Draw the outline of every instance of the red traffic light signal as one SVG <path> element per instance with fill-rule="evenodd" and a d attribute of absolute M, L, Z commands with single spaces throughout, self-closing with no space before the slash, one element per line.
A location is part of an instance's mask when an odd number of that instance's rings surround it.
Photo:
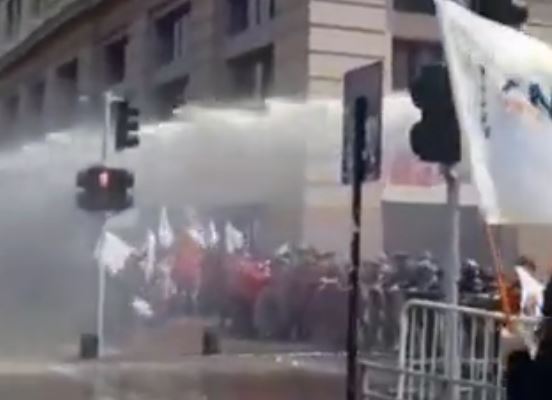
<path fill-rule="evenodd" d="M 109 187 L 110 179 L 110 175 L 108 171 L 107 170 L 103 170 L 98 176 L 98 182 L 100 187 L 104 189 L 106 189 Z"/>
<path fill-rule="evenodd" d="M 133 202 L 131 191 L 134 186 L 134 176 L 130 171 L 123 169 L 105 167 L 97 164 L 79 172 L 76 179 L 77 187 L 81 189 L 77 195 L 77 201 L 79 206 L 85 210 L 94 211 L 99 211 L 122 210 L 131 206 Z"/>

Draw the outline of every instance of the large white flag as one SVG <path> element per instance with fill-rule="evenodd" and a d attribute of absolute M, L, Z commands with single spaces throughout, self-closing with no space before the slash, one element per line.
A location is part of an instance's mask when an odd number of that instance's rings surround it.
<path fill-rule="evenodd" d="M 483 18 L 449 0 L 435 0 L 442 32 L 458 118 L 462 130 L 465 159 L 469 159 L 473 179 L 479 193 L 479 200 L 488 223 L 552 223 L 552 156 L 552 49 L 546 44 L 526 34 Z"/>
<path fill-rule="evenodd" d="M 169 221 L 168 216 L 167 207 L 162 207 L 160 215 L 159 227 L 158 230 L 159 244 L 164 247 L 167 248 L 171 247 L 175 240 L 174 233 Z"/>
<path fill-rule="evenodd" d="M 107 270 L 111 275 L 115 275 L 123 269 L 128 258 L 135 250 L 132 246 L 128 245 L 125 241 L 109 231 L 105 231 L 100 238 L 97 244 L 94 255 L 99 264 Z"/>

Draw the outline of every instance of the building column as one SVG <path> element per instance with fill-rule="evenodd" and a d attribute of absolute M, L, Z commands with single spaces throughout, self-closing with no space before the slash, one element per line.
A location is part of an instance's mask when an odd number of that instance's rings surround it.
<path fill-rule="evenodd" d="M 224 56 L 224 43 L 226 36 L 226 3 L 212 0 L 205 0 L 194 5 L 191 14 L 189 31 L 195 36 L 190 38 L 190 43 L 188 52 L 191 66 L 190 73 L 190 79 L 187 89 L 187 97 L 191 102 L 198 101 L 206 102 L 223 98 L 228 90 L 229 83 L 228 70 Z M 193 32 L 202 32 L 201 37 Z"/>
<path fill-rule="evenodd" d="M 44 103 L 44 127 L 46 132 L 51 132 L 57 130 L 60 126 L 59 122 L 60 104 L 60 89 L 59 80 L 55 68 L 51 68 L 46 72 Z"/>
<path fill-rule="evenodd" d="M 21 7 L 21 21 L 20 34 L 24 35 L 32 30 L 35 25 L 35 18 L 32 11 L 32 1 L 22 1 Z"/>
<path fill-rule="evenodd" d="M 251 29 L 257 25 L 257 0 L 248 0 L 248 25 L 247 30 Z"/>
<path fill-rule="evenodd" d="M 103 66 L 101 54 L 101 48 L 92 45 L 82 49 L 78 55 L 78 83 L 77 81 L 78 93 L 77 126 L 81 126 L 85 129 L 103 124 L 102 114 L 103 108 L 103 92 L 102 88 L 103 76 Z"/>
<path fill-rule="evenodd" d="M 0 3 L 0 26 L 2 27 L 6 27 L 7 25 L 7 15 L 6 8 L 5 4 Z M 5 29 L 1 29 L 0 32 L 0 48 L 4 48 L 3 47 L 8 45 L 10 41 L 6 34 Z"/>
<path fill-rule="evenodd" d="M 153 25 L 150 21 L 147 15 L 143 15 L 132 24 L 129 31 L 129 42 L 127 48 L 127 78 L 125 82 L 131 97 L 132 103 L 140 109 L 142 117 L 148 118 L 154 111 L 153 97 L 151 93 L 151 78 L 154 72 L 154 65 L 153 58 L 154 54 L 153 37 Z"/>

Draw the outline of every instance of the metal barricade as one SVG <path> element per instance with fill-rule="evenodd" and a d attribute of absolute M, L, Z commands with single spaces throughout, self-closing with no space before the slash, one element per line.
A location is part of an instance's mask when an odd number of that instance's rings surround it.
<path fill-rule="evenodd" d="M 507 317 L 503 313 L 422 300 L 411 300 L 404 307 L 401 318 L 400 347 L 397 361 L 384 363 L 368 360 L 361 361 L 364 399 L 398 400 L 430 400 L 455 398 L 461 400 L 504 400 L 504 368 L 501 352 L 500 332 Z M 522 324 L 529 330 L 534 329 L 537 323 L 536 319 L 522 318 L 517 321 Z M 452 351 L 454 346 L 456 342 L 456 351 Z"/>

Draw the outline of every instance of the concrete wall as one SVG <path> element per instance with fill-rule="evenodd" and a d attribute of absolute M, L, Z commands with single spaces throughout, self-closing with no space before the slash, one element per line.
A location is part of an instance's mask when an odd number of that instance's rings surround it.
<path fill-rule="evenodd" d="M 388 6 L 386 0 L 365 0 L 352 2 L 339 0 L 309 0 L 309 95 L 316 97 L 324 97 L 341 98 L 344 73 L 348 70 L 371 62 L 375 60 L 385 60 L 385 86 L 390 88 L 391 52 L 391 36 L 388 26 Z"/>
<path fill-rule="evenodd" d="M 550 43 L 552 43 L 552 4 L 546 1 L 540 0 L 533 0 L 531 3 L 529 22 L 526 28 L 526 32 Z"/>

